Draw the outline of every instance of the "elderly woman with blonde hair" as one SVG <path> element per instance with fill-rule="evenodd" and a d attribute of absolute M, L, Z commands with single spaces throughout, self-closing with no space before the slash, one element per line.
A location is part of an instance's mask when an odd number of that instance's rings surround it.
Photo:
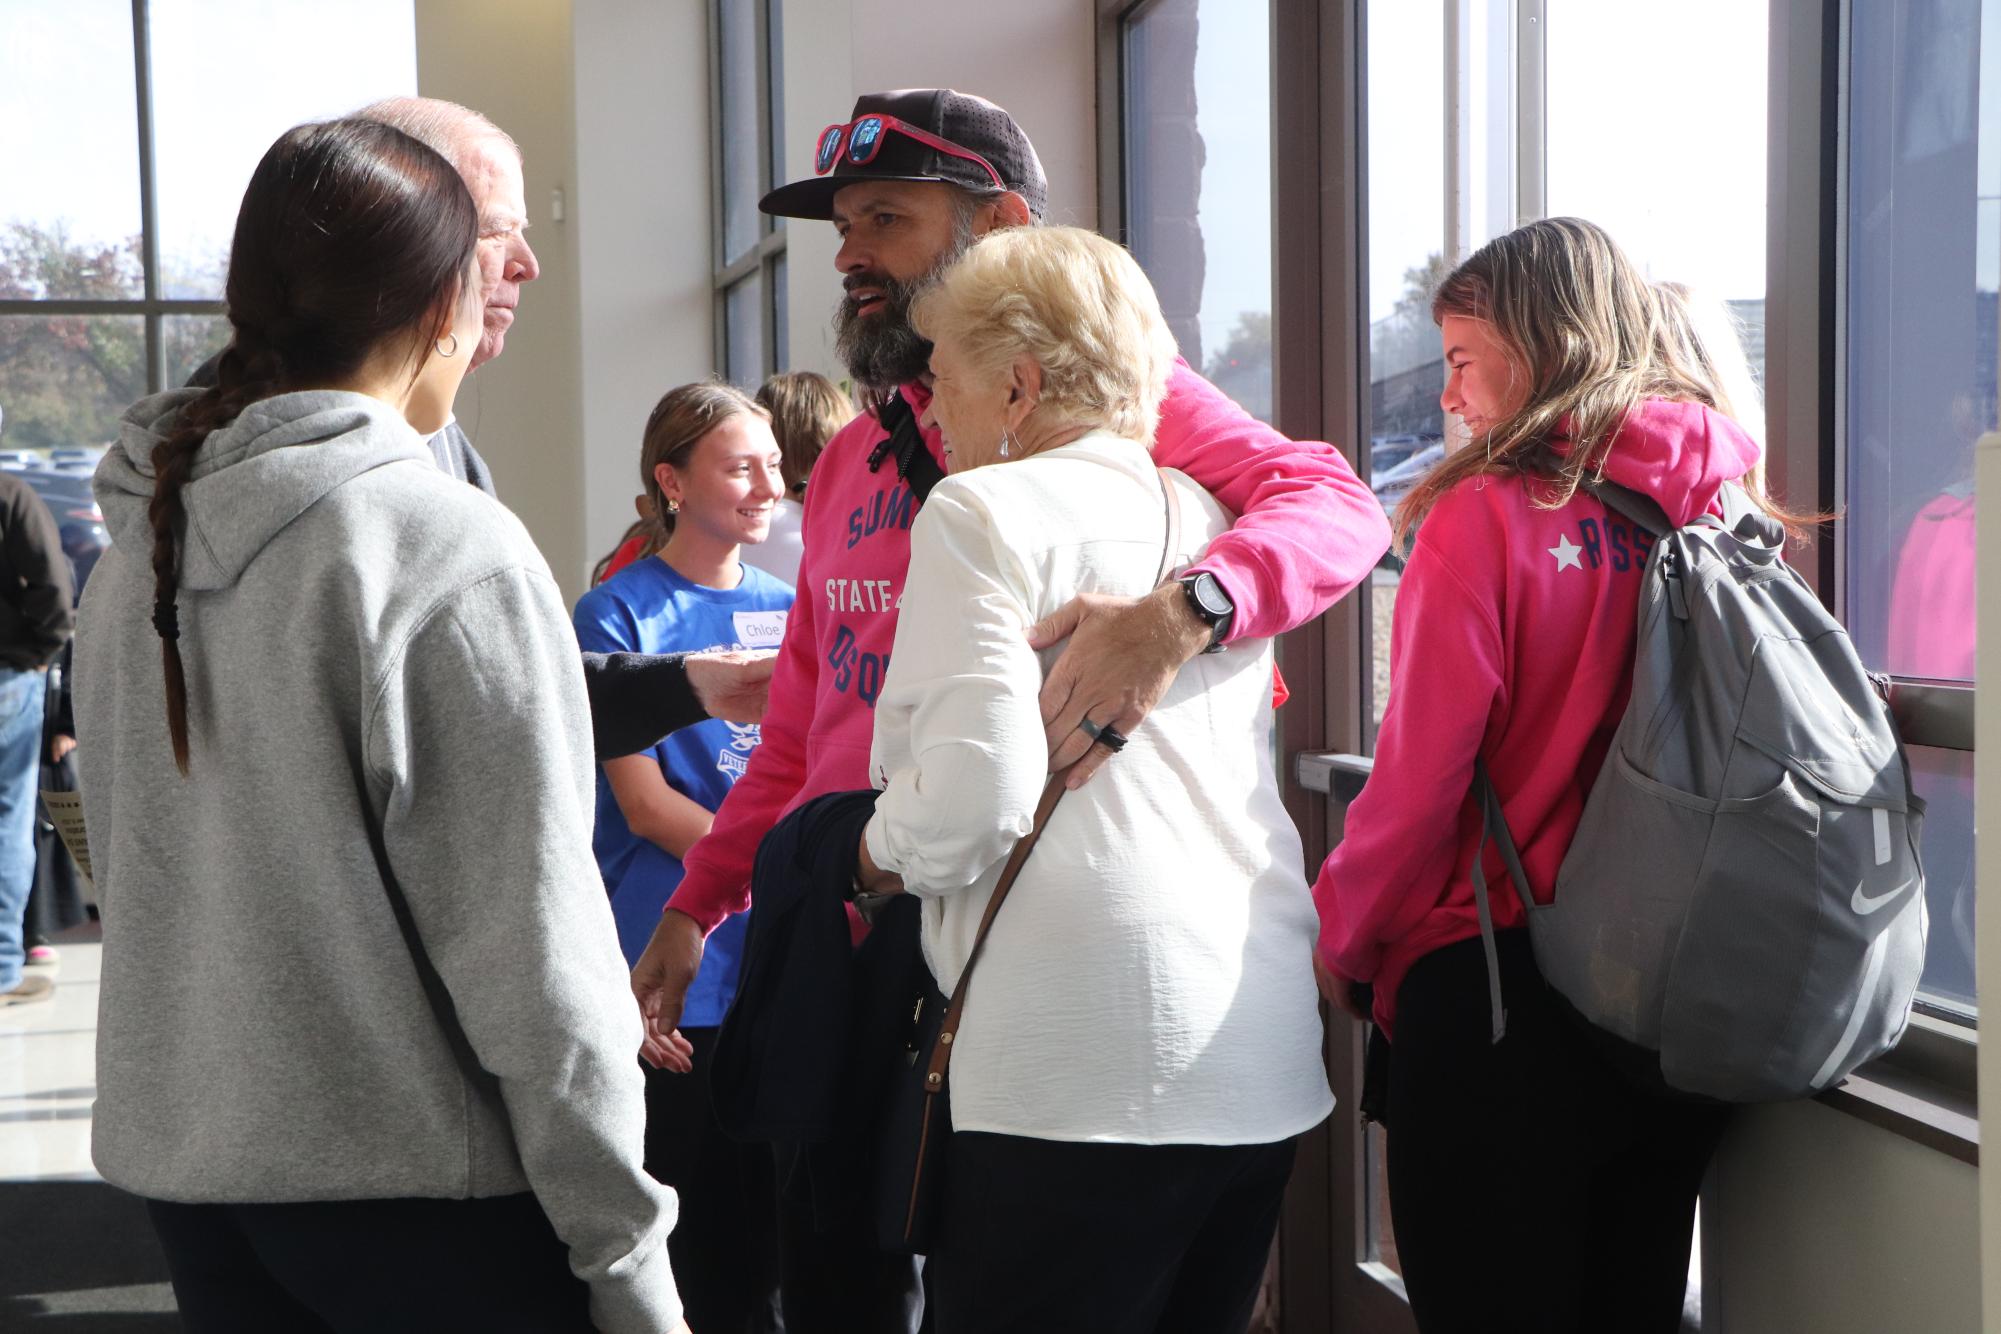
<path fill-rule="evenodd" d="M 1282 806 L 1272 761 L 1271 642 L 1242 641 L 1193 661 L 1131 738 L 1086 720 L 1117 758 L 1055 808 L 982 944 L 951 1053 L 952 1126 L 931 1273 L 941 1334 L 1024 1329 L 1241 1331 L 1249 1318 L 1299 1136 L 1331 1111 L 1311 963 L 1316 926 L 1297 835 Z M 1079 594 L 1142 595 L 1228 529 L 1231 516 L 1185 475 L 1156 469 L 1147 450 L 1175 350 L 1149 283 L 1126 251 L 1086 231 L 1055 227 L 1010 229 L 977 242 L 916 305 L 915 323 L 933 344 L 934 416 L 951 472 L 931 493 L 915 523 L 905 604 L 877 714 L 872 769 L 880 796 L 862 842 L 863 889 L 922 897 L 924 953 L 944 992 L 958 986 L 1007 857 L 1033 824 L 1050 752 L 1036 698 L 1049 657 L 1029 649 L 1026 628 Z"/>

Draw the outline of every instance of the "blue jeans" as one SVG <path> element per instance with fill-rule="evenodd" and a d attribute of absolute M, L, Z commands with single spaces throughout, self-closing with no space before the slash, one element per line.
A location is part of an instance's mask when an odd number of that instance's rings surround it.
<path fill-rule="evenodd" d="M 25 960 L 24 919 L 36 867 L 34 820 L 44 721 L 45 672 L 0 667 L 0 991 L 10 990 L 20 983 Z"/>

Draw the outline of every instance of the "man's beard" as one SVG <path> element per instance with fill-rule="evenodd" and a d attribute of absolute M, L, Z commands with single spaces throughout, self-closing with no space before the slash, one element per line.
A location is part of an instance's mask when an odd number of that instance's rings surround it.
<path fill-rule="evenodd" d="M 852 295 L 844 297 L 835 314 L 836 350 L 857 383 L 871 390 L 886 392 L 928 373 L 932 345 L 910 325 L 911 307 L 966 247 L 962 242 L 938 260 L 929 271 L 908 282 L 877 274 L 850 275 L 843 283 L 848 292 L 861 285 L 879 288 L 883 294 L 879 308 L 872 314 L 862 316 Z"/>

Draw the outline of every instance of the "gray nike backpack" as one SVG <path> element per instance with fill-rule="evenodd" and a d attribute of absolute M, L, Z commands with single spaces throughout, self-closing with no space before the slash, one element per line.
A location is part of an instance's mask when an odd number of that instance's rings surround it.
<path fill-rule="evenodd" d="M 1672 1090 L 1735 1103 L 1813 1095 L 1892 1047 L 1904 1030 L 1925 957 L 1926 913 L 1919 845 L 1923 813 L 1881 684 L 1866 671 L 1846 633 L 1782 557 L 1783 530 L 1733 486 L 1724 491 L 1729 524 L 1710 515 L 1674 530 L 1652 499 L 1604 482 L 1590 488 L 1602 501 L 1656 536 L 1641 586 L 1632 695 L 1559 872 L 1552 904 L 1536 906 L 1484 764 L 1473 785 L 1486 825 L 1472 874 L 1487 958 L 1496 1043 L 1506 1031 L 1482 857 L 1493 839 L 1525 907 L 1536 961 L 1545 980 L 1583 1018 Z"/>

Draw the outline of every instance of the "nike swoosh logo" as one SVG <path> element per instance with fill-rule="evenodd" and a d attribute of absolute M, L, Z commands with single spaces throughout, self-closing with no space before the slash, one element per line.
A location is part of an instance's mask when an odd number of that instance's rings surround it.
<path fill-rule="evenodd" d="M 1865 895 L 1862 885 L 1858 883 L 1851 898 L 1851 907 L 1858 915 L 1867 916 L 1880 909 L 1899 896 L 1915 882 L 1908 880 L 1891 891 L 1875 896 Z"/>

